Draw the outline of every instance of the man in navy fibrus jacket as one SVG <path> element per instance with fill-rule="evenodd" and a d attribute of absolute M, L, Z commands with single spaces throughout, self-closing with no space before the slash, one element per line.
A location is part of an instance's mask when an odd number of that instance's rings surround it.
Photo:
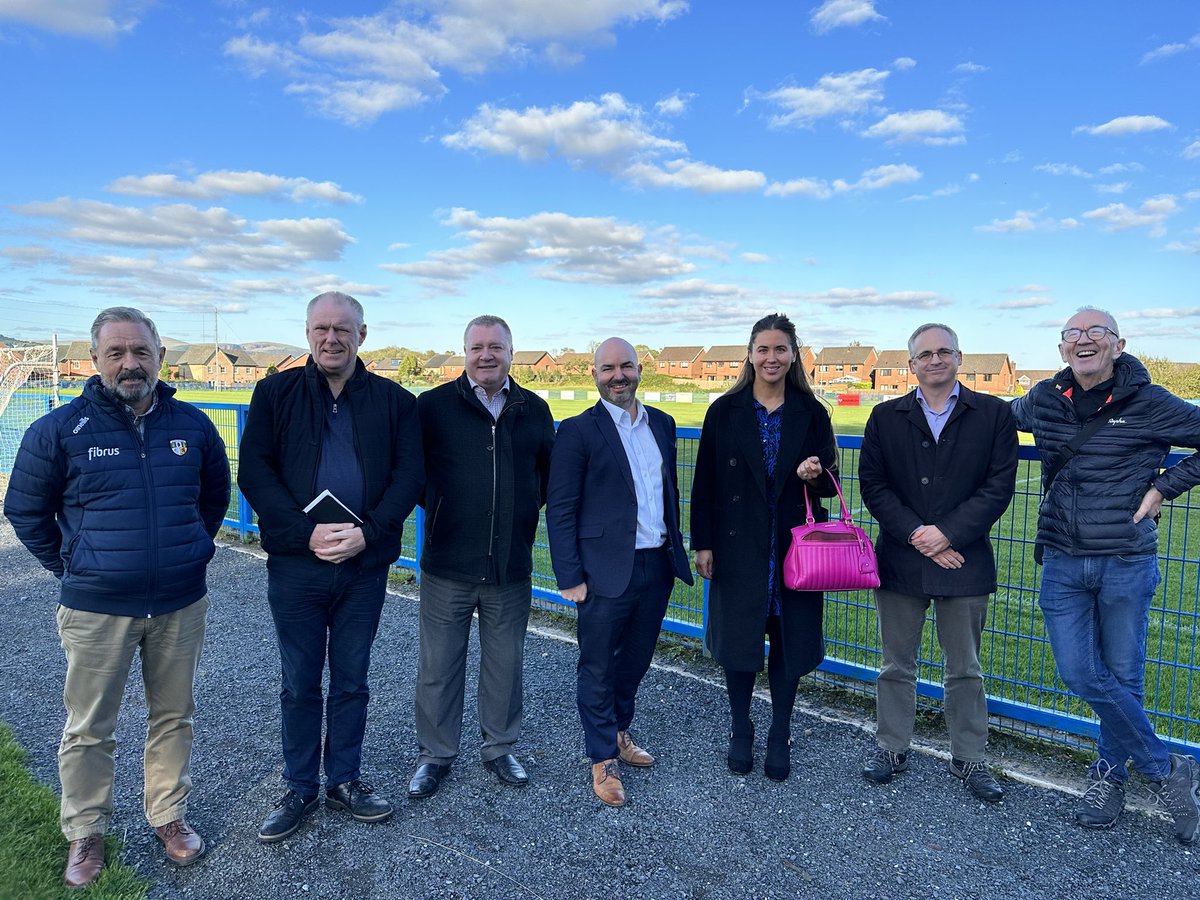
<path fill-rule="evenodd" d="M 184 819 L 191 786 L 190 766 L 194 707 L 193 684 L 202 648 L 208 604 L 206 570 L 231 495 L 226 447 L 206 414 L 174 397 L 175 389 L 157 382 L 164 351 L 154 323 L 136 308 L 115 307 L 100 311 L 91 328 L 91 357 L 98 373 L 88 380 L 80 396 L 36 421 L 27 431 L 15 460 L 4 508 L 20 540 L 61 583 L 57 622 L 67 664 L 64 700 L 68 715 L 59 751 L 62 832 L 70 843 L 64 883 L 79 888 L 97 879 L 104 863 L 103 838 L 112 816 L 116 719 L 134 654 L 140 653 L 148 716 L 145 746 L 144 811 L 171 862 L 185 866 L 201 858 L 206 844 Z"/>
<path fill-rule="evenodd" d="M 390 565 L 400 556 L 403 526 L 423 487 L 423 460 L 415 397 L 401 386 L 366 370 L 356 353 L 367 332 L 362 305 L 346 293 L 326 292 L 309 301 L 305 324 L 311 357 L 305 366 L 273 374 L 256 385 L 240 446 L 238 483 L 258 517 L 263 548 L 268 552 L 268 601 L 276 629 L 282 666 L 281 737 L 286 791 L 259 828 L 259 841 L 275 844 L 294 833 L 317 804 L 324 769 L 326 806 L 363 822 L 382 822 L 392 815 L 392 804 L 362 776 L 361 765 L 368 706 L 370 653 L 383 608 Z M 306 514 L 304 507 L 327 490 L 349 511 L 340 522 Z M 328 662 L 328 695 L 323 697 L 322 676 Z"/>
<path fill-rule="evenodd" d="M 626 798 L 616 759 L 637 767 L 652 766 L 655 757 L 635 743 L 630 731 L 638 686 L 649 668 L 676 577 L 692 585 L 693 581 L 679 529 L 675 422 L 669 415 L 641 404 L 636 397 L 642 367 L 634 347 L 620 338 L 609 338 L 596 350 L 592 374 L 601 398 L 594 407 L 561 423 L 551 460 L 546 516 L 554 571 L 562 596 L 577 605 L 579 649 L 577 701 L 592 773 L 593 793 L 608 806 L 622 806 Z"/>

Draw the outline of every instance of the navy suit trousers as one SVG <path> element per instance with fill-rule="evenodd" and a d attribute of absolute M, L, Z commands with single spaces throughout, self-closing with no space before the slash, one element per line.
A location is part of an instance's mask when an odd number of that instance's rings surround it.
<path fill-rule="evenodd" d="M 591 594 L 585 602 L 578 605 L 577 633 L 580 653 L 577 669 L 577 702 L 585 737 L 586 752 L 593 763 L 617 758 L 617 730 L 628 730 L 634 716 L 636 693 L 641 680 L 649 668 L 674 582 L 674 574 L 669 547 L 656 549 L 636 551 L 633 572 L 627 589 L 620 597 L 607 597 Z"/>

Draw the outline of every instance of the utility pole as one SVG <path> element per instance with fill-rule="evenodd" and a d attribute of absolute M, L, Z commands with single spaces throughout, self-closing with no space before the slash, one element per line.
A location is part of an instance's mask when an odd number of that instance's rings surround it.
<path fill-rule="evenodd" d="M 57 409 L 61 402 L 59 383 L 58 358 L 58 343 L 57 334 L 53 332 L 51 341 L 52 355 L 52 408 Z"/>
<path fill-rule="evenodd" d="M 217 311 L 214 307 L 213 313 L 214 319 L 214 354 L 213 361 L 214 367 L 219 367 L 219 356 L 218 321 L 218 316 Z M 217 391 L 221 390 L 220 380 L 217 376 L 218 372 L 214 371 L 214 386 Z"/>

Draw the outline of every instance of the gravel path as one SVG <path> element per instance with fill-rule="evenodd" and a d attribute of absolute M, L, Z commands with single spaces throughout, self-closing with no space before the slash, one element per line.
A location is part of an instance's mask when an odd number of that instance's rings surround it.
<path fill-rule="evenodd" d="M 607 809 L 592 796 L 574 701 L 574 646 L 541 620 L 527 638 L 525 734 L 519 755 L 532 777 L 527 789 L 502 788 L 478 763 L 473 702 L 469 696 L 462 756 L 437 796 L 413 803 L 403 797 L 416 755 L 412 694 L 417 648 L 416 603 L 399 594 L 389 600 L 373 656 L 373 691 L 364 773 L 398 805 L 394 818 L 372 827 L 322 809 L 290 841 L 267 847 L 255 841 L 258 824 L 282 790 L 278 754 L 278 661 L 265 598 L 265 565 L 259 557 L 227 547 L 219 550 L 210 571 L 212 609 L 201 671 L 190 820 L 211 844 L 205 862 L 180 871 L 166 863 L 140 813 L 141 745 L 145 724 L 139 674 L 132 676 L 120 723 L 115 828 L 125 836 L 125 860 L 154 881 L 155 898 L 395 897 L 400 898 L 710 898 L 852 897 L 857 898 L 1200 897 L 1200 847 L 1180 847 L 1162 818 L 1129 812 L 1113 832 L 1087 832 L 1071 824 L 1072 797 L 1047 785 L 1027 761 L 1013 761 L 1028 777 L 1007 782 L 1008 800 L 991 808 L 973 801 L 935 754 L 916 754 L 909 771 L 884 788 L 868 785 L 856 773 L 869 736 L 852 722 L 806 710 L 796 712 L 793 778 L 783 784 L 768 782 L 760 772 L 769 708 L 756 700 L 758 770 L 745 778 L 730 776 L 723 763 L 727 723 L 723 689 L 707 663 L 658 663 L 643 682 L 635 733 L 660 758 L 653 770 L 622 770 L 630 802 L 624 809 Z M 0 714 L 30 753 L 36 777 L 57 786 L 55 754 L 63 718 L 60 700 L 64 665 L 54 626 L 55 581 L 32 562 L 5 521 L 0 527 L 0 628 L 6 649 L 0 664 Z M 472 648 L 468 685 L 474 684 L 478 648 Z"/>

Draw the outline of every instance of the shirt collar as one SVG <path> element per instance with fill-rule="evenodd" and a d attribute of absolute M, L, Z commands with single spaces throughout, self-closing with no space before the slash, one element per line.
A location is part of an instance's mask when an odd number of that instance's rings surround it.
<path fill-rule="evenodd" d="M 468 381 L 473 390 L 476 391 L 483 389 L 485 394 L 487 393 L 485 388 L 484 388 L 469 375 L 467 375 Z M 505 383 L 496 394 L 504 394 L 509 391 L 511 382 L 510 378 L 506 375 Z"/>
<path fill-rule="evenodd" d="M 920 386 L 916 387 L 916 393 L 918 401 L 924 409 L 936 415 L 942 415 L 950 409 L 951 405 L 950 401 L 952 400 L 956 402 L 960 395 L 961 382 L 956 382 L 955 385 L 947 399 L 946 407 L 939 413 L 935 413 L 931 410 Z"/>
<path fill-rule="evenodd" d="M 601 397 L 601 402 L 612 418 L 615 424 L 620 425 L 627 422 L 631 427 L 636 425 L 646 418 L 640 401 L 635 399 L 639 413 L 636 423 L 627 411 L 621 407 L 614 404 Z"/>

